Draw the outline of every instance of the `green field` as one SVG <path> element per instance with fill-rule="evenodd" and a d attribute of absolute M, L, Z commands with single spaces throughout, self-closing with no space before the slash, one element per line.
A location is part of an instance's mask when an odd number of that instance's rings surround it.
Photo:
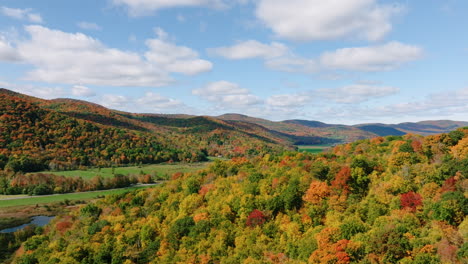
<path fill-rule="evenodd" d="M 33 196 L 25 198 L 16 199 L 10 200 L 0 200 L 0 208 L 7 207 L 18 206 L 31 205 L 52 203 L 57 202 L 61 202 L 67 200 L 71 201 L 76 200 L 87 200 L 97 198 L 100 196 L 114 194 L 119 194 L 127 192 L 138 189 L 153 187 L 154 186 L 135 186 L 126 188 L 109 190 L 97 191 L 77 193 L 72 193 L 52 195 L 42 196 Z"/>
<path fill-rule="evenodd" d="M 306 152 L 314 154 L 321 153 L 326 149 L 331 147 L 331 145 L 297 145 L 299 153 L 300 152 Z"/>
<path fill-rule="evenodd" d="M 44 171 L 41 173 L 46 173 L 58 175 L 62 175 L 67 177 L 71 177 L 76 176 L 81 177 L 85 179 L 90 179 L 96 176 L 100 176 L 104 178 L 112 178 L 116 174 L 128 175 L 131 174 L 149 174 L 155 176 L 159 176 L 162 178 L 166 178 L 177 172 L 187 173 L 190 172 L 195 172 L 199 170 L 204 169 L 210 162 L 201 162 L 199 163 L 186 163 L 164 164 L 158 164 L 138 166 L 126 167 L 104 168 L 91 168 L 84 170 L 61 171 L 57 172 L 49 171 Z"/>

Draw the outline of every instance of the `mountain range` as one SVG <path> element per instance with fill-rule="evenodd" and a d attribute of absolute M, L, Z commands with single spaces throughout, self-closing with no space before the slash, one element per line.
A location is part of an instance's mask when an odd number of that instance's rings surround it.
<path fill-rule="evenodd" d="M 193 161 L 202 160 L 208 156 L 221 156 L 226 157 L 243 156 L 247 154 L 255 155 L 262 152 L 277 152 L 287 149 L 291 150 L 297 145 L 339 144 L 362 139 L 391 135 L 399 136 L 409 133 L 427 135 L 448 132 L 460 127 L 468 126 L 468 122 L 444 120 L 394 124 L 360 124 L 356 125 L 328 124 L 319 121 L 299 120 L 272 121 L 239 114 L 226 114 L 219 116 L 208 116 L 129 113 L 110 109 L 94 103 L 72 99 L 60 99 L 46 100 L 18 93 L 5 89 L 0 89 L 0 165 L 8 163 L 11 156 L 29 155 L 38 156 L 43 164 L 67 164 L 73 167 L 80 165 L 115 165 L 129 163 L 150 163 L 168 161 Z M 61 157 L 56 156 L 59 148 Z M 113 137 L 113 141 L 109 142 L 108 137 Z"/>
<path fill-rule="evenodd" d="M 256 138 L 262 141 L 286 146 L 342 143 L 379 136 L 412 134 L 429 135 L 449 132 L 460 127 L 468 126 L 468 121 L 437 120 L 391 124 L 374 123 L 353 125 L 329 124 L 318 121 L 304 120 L 298 120 L 272 121 L 265 119 L 232 113 L 216 116 L 199 116 L 183 114 L 138 114 L 109 109 L 94 103 L 73 99 L 61 99 L 45 100 L 18 93 L 5 89 L 0 89 L 0 95 L 20 98 L 37 105 L 42 109 L 57 112 L 72 118 L 107 126 L 162 135 L 170 133 L 195 133 L 212 132 L 216 130 L 229 131 L 229 133 L 236 133 L 245 138 Z"/>

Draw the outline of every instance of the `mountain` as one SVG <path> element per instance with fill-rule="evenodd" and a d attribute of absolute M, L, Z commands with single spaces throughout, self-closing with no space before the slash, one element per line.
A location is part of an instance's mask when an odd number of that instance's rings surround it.
<path fill-rule="evenodd" d="M 409 133 L 426 135 L 447 132 L 458 127 L 468 126 L 468 122 L 461 122 L 445 120 L 395 124 L 364 124 L 353 126 L 337 124 L 327 124 L 319 121 L 299 120 L 274 121 L 237 114 L 227 114 L 213 117 L 209 116 L 150 114 L 140 114 L 114 110 L 86 101 L 65 98 L 46 100 L 10 91 L 6 89 L 0 89 L 0 134 L 0 170 L 6 167 L 14 171 L 35 171 L 49 168 L 58 169 L 70 169 L 82 166 L 105 166 L 173 161 L 195 161 L 204 160 L 208 156 L 233 157 L 288 150 L 293 150 L 295 145 L 335 144 L 388 135 L 402 135 Z"/>
<path fill-rule="evenodd" d="M 423 121 L 415 123 L 408 122 L 395 125 L 393 125 L 395 128 L 407 133 L 426 135 L 445 133 L 456 129 L 460 127 L 468 126 L 468 122 L 455 121 L 445 120 L 438 120 L 434 121 Z"/>
<path fill-rule="evenodd" d="M 402 131 L 385 124 L 364 124 L 360 125 L 356 125 L 355 127 L 359 128 L 359 129 L 373 133 L 379 136 L 386 136 L 393 135 L 398 136 L 405 135 L 406 133 Z"/>
<path fill-rule="evenodd" d="M 328 124 L 318 121 L 299 120 L 295 119 L 296 120 L 288 120 L 282 121 L 283 123 L 296 124 L 305 126 L 315 128 L 321 128 L 333 126 L 333 125 Z"/>
<path fill-rule="evenodd" d="M 447 133 L 458 128 L 468 126 L 468 122 L 461 121 L 439 120 L 432 120 L 434 121 L 409 122 L 402 123 L 396 124 L 360 124 L 354 126 L 360 129 L 366 131 L 382 136 L 393 135 L 402 135 L 412 133 L 410 134 L 430 135 L 443 133 Z"/>
<path fill-rule="evenodd" d="M 185 116 L 181 118 L 154 115 L 136 114 L 112 110 L 99 105 L 79 100 L 67 99 L 46 100 L 20 94 L 4 89 L 0 89 L 0 169 L 28 172 L 49 169 L 73 169 L 82 166 L 107 166 L 174 161 L 203 161 L 209 156 L 217 156 L 230 157 L 254 155 L 266 152 L 279 152 L 293 148 L 289 139 L 279 136 L 260 126 L 241 122 L 230 122 L 202 116 L 193 117 Z"/>
<path fill-rule="evenodd" d="M 421 263 L 465 263 L 468 256 L 467 229 L 468 200 L 466 196 L 468 168 L 468 129 L 460 129 L 447 134 L 424 137 L 417 135 L 406 135 L 402 137 L 380 137 L 337 146 L 328 154 L 316 155 L 292 152 L 216 162 L 204 171 L 182 175 L 154 188 L 109 196 L 99 200 L 71 208 L 69 213 L 56 216 L 48 226 L 31 234 L 15 254 L 13 263 L 243 263 Z"/>
<path fill-rule="evenodd" d="M 289 138 L 296 145 L 306 145 L 329 144 L 355 141 L 356 140 L 375 137 L 375 134 L 350 126 L 342 125 L 331 125 L 316 121 L 296 120 L 290 120 L 277 122 L 259 118 L 255 118 L 243 115 L 235 114 L 227 114 L 215 117 L 222 120 L 241 121 L 257 124 L 269 129 Z"/>

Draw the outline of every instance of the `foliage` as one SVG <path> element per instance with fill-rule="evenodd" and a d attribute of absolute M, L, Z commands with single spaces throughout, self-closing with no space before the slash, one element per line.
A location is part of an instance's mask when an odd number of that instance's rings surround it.
<path fill-rule="evenodd" d="M 266 216 L 260 211 L 256 209 L 252 211 L 247 218 L 246 223 L 247 226 L 251 227 L 260 226 L 264 224 L 266 220 Z"/>
<path fill-rule="evenodd" d="M 465 158 L 457 155 L 465 151 L 464 141 L 468 135 L 463 131 L 463 138 L 458 138 L 459 133 L 424 137 L 411 135 L 364 140 L 336 147 L 331 152 L 315 155 L 296 152 L 287 152 L 280 155 L 269 154 L 215 162 L 205 170 L 194 173 L 181 173 L 160 187 L 110 196 L 92 204 L 84 205 L 68 214 L 57 217 L 47 231 L 25 242 L 31 250 L 18 253 L 15 263 L 39 262 L 46 263 L 53 260 L 59 263 L 463 263 L 467 253 L 467 198 L 468 184 Z M 400 147 L 408 142 L 411 150 L 402 152 Z"/>
<path fill-rule="evenodd" d="M 284 139 L 276 137 L 265 129 L 242 127 L 203 117 L 189 118 L 191 119 L 173 118 L 168 123 L 161 120 L 170 119 L 151 116 L 139 116 L 112 111 L 100 106 L 79 101 L 68 100 L 48 101 L 13 93 L 2 89 L 0 93 L 0 169 L 16 172 L 34 172 L 46 170 L 69 170 L 81 168 L 85 166 L 108 167 L 132 164 L 136 165 L 178 161 L 189 162 L 206 161 L 208 156 L 223 156 L 230 157 L 254 155 L 267 152 L 277 153 L 287 148 L 293 149 Z"/>
<path fill-rule="evenodd" d="M 400 203 L 402 208 L 408 208 L 413 211 L 416 210 L 417 207 L 422 205 L 422 199 L 421 195 L 418 194 L 413 192 L 409 192 L 407 193 L 401 194 L 400 199 Z"/>

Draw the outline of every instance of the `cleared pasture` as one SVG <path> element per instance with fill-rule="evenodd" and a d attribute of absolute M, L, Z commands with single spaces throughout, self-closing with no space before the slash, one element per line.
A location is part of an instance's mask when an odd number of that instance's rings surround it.
<path fill-rule="evenodd" d="M 306 152 L 314 154 L 321 153 L 325 150 L 331 147 L 331 145 L 298 145 L 298 151 L 301 152 Z"/>
<path fill-rule="evenodd" d="M 58 194 L 41 196 L 32 196 L 24 197 L 16 199 L 4 200 L 0 200 L 0 208 L 31 205 L 36 205 L 52 203 L 59 202 L 63 202 L 66 200 L 72 201 L 77 200 L 86 200 L 93 199 L 97 198 L 101 196 L 113 194 L 119 194 L 139 189 L 153 187 L 156 185 L 152 185 L 150 186 L 136 186 L 118 189 L 107 190 L 86 192 L 76 193 Z"/>
<path fill-rule="evenodd" d="M 159 164 L 136 166 L 125 167 L 103 168 L 90 168 L 83 170 L 59 171 L 43 171 L 42 173 L 54 174 L 57 175 L 62 175 L 66 177 L 81 177 L 84 179 L 90 179 L 96 176 L 99 176 L 103 178 L 111 178 L 118 174 L 126 175 L 133 174 L 148 174 L 156 176 L 163 178 L 170 176 L 175 173 L 180 172 L 184 173 L 195 172 L 199 170 L 204 169 L 210 162 L 201 162 L 199 163 L 186 163 L 164 164 Z"/>

